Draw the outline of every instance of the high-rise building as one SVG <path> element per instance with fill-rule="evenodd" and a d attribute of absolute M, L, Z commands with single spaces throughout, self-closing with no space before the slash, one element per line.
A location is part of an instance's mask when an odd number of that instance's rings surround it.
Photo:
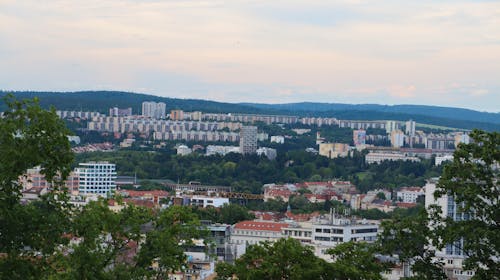
<path fill-rule="evenodd" d="M 122 109 L 117 107 L 114 107 L 109 109 L 109 116 L 112 117 L 118 117 L 131 116 L 132 114 L 132 108 L 129 107 L 129 108 Z"/>
<path fill-rule="evenodd" d="M 411 120 L 410 120 L 405 123 L 405 133 L 410 136 L 414 136 L 415 134 L 415 127 L 416 125 L 415 121 Z"/>
<path fill-rule="evenodd" d="M 359 130 L 354 130 L 353 133 L 353 141 L 355 146 L 359 146 L 367 144 L 366 143 L 366 131 L 361 129 Z"/>
<path fill-rule="evenodd" d="M 405 137 L 404 133 L 400 130 L 395 130 L 391 132 L 391 143 L 392 147 L 394 147 L 398 148 L 404 146 L 405 141 Z"/>
<path fill-rule="evenodd" d="M 84 195 L 89 194 L 94 194 L 102 196 L 109 196 L 116 190 L 116 186 L 115 182 L 116 178 L 116 165 L 108 162 L 89 162 L 87 163 L 80 163 L 78 168 L 76 169 L 79 179 L 79 193 Z"/>
<path fill-rule="evenodd" d="M 426 209 L 430 209 L 431 206 L 437 205 L 441 210 L 440 217 L 450 219 L 454 221 L 466 221 L 474 218 L 471 213 L 462 210 L 464 205 L 456 202 L 454 196 L 445 194 L 437 198 L 433 195 L 436 191 L 438 182 L 437 177 L 429 180 L 424 187 L 425 193 L 425 205 Z M 445 261 L 444 270 L 446 274 L 455 276 L 448 279 L 469 279 L 474 275 L 474 271 L 464 271 L 463 263 L 467 256 L 463 249 L 463 239 L 458 239 L 457 241 L 447 244 L 443 249 L 431 248 L 432 249 L 436 249 L 435 253 L 437 258 Z M 456 274 L 458 274 L 463 277 L 457 278 Z"/>
<path fill-rule="evenodd" d="M 157 102 L 159 103 L 153 102 L 143 102 L 142 105 L 142 115 L 148 117 L 158 119 L 164 119 L 166 115 L 166 104 L 162 102 Z"/>
<path fill-rule="evenodd" d="M 183 120 L 184 118 L 184 112 L 181 110 L 171 110 L 170 117 L 171 120 Z"/>
<path fill-rule="evenodd" d="M 393 131 L 399 129 L 399 123 L 397 121 L 393 121 L 391 120 L 386 122 L 386 127 L 385 125 L 386 133 L 389 134 Z"/>
<path fill-rule="evenodd" d="M 256 153 L 257 147 L 257 127 L 255 126 L 244 126 L 241 128 L 240 135 L 240 150 L 242 154 L 252 154 Z"/>

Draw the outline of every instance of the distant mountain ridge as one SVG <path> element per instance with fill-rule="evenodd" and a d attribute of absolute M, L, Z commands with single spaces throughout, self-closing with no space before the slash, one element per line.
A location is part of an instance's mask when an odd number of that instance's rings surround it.
<path fill-rule="evenodd" d="M 448 107 L 421 105 L 390 105 L 368 104 L 352 104 L 330 103 L 300 102 L 298 103 L 274 104 L 242 103 L 241 104 L 262 109 L 269 109 L 293 111 L 314 112 L 343 111 L 348 111 L 352 110 L 357 111 L 372 111 L 388 113 L 396 113 L 411 114 L 427 116 L 431 116 L 461 120 L 471 120 L 490 123 L 500 124 L 500 113 L 481 112 L 469 109 Z"/>
<path fill-rule="evenodd" d="M 18 91 L 12 93 L 18 98 L 29 98 L 38 97 L 42 107 L 47 108 L 54 105 L 58 110 L 97 111 L 107 114 L 110 107 L 131 107 L 134 113 L 140 113 L 142 101 L 166 102 L 167 110 L 180 109 L 187 111 L 200 111 L 214 113 L 278 114 L 287 115 L 328 117 L 335 117 L 339 119 L 368 120 L 379 120 L 390 119 L 402 121 L 412 119 L 420 123 L 467 129 L 478 128 L 488 130 L 500 131 L 500 113 L 489 113 L 459 108 L 418 105 L 395 105 L 357 104 L 321 103 L 307 102 L 283 104 L 229 103 L 219 102 L 207 100 L 171 98 L 137 93 L 114 91 L 48 92 Z M 4 102 L 0 99 L 0 111 L 6 110 Z M 7 94 L 7 91 L 0 91 L 0 98 Z"/>

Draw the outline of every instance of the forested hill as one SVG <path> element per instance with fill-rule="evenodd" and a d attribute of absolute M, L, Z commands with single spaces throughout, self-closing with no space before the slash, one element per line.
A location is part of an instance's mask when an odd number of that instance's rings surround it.
<path fill-rule="evenodd" d="M 282 110 L 308 113 L 313 112 L 327 114 L 334 112 L 346 112 L 350 111 L 359 112 L 380 112 L 388 115 L 395 114 L 416 115 L 438 117 L 446 119 L 473 121 L 496 124 L 500 124 L 500 113 L 495 113 L 481 112 L 473 110 L 460 108 L 435 106 L 417 105 L 390 105 L 368 104 L 354 104 L 326 103 L 303 102 L 299 103 L 273 104 L 242 103 L 242 104 L 261 109 L 278 110 Z"/>
<path fill-rule="evenodd" d="M 206 100 L 171 98 L 137 93 L 114 91 L 90 91 L 68 92 L 33 92 L 29 91 L 17 92 L 12 92 L 0 91 L 0 97 L 4 96 L 8 93 L 12 93 L 18 98 L 29 98 L 38 97 L 43 108 L 47 108 L 53 105 L 59 110 L 97 111 L 103 113 L 108 113 L 111 107 L 127 108 L 131 107 L 135 115 L 141 113 L 141 106 L 142 102 L 147 101 L 164 102 L 168 111 L 174 109 L 181 109 L 185 111 L 199 111 L 217 113 L 266 113 L 274 110 L 270 109 L 261 109 L 243 105 L 218 102 Z M 3 100 L 0 100 L 0 111 L 4 111 L 5 107 Z"/>
<path fill-rule="evenodd" d="M 242 103 L 238 104 L 218 102 L 206 100 L 170 98 L 137 93 L 110 91 L 53 92 L 34 92 L 25 91 L 21 92 L 11 92 L 19 98 L 29 98 L 38 97 L 42 106 L 47 108 L 53 105 L 60 110 L 71 110 L 98 111 L 106 114 L 110 107 L 132 107 L 134 113 L 139 113 L 141 109 L 141 102 L 146 101 L 166 102 L 167 110 L 180 109 L 187 111 L 199 111 L 217 113 L 279 114 L 288 115 L 334 117 L 341 119 L 376 120 L 388 119 L 404 121 L 410 119 L 423 123 L 449 127 L 468 129 L 476 128 L 493 131 L 500 131 L 500 113 L 490 113 L 458 108 L 415 105 L 396 105 L 392 106 L 372 104 L 361 104 L 357 105 L 349 104 L 313 103 L 309 102 L 271 105 L 267 104 Z M 6 108 L 4 102 L 0 99 L 0 112 Z M 0 91 L 0 97 L 6 95 L 7 91 Z"/>

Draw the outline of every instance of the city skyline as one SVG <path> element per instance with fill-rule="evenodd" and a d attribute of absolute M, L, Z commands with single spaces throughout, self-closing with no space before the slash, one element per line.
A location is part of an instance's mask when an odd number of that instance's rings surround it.
<path fill-rule="evenodd" d="M 266 1 L 132 1 L 52 1 L 41 4 L 35 1 L 16 1 L 4 0 L 0 12 L 0 60 L 0 83 L 3 90 L 72 91 L 85 90 L 123 90 L 169 97 L 204 99 L 231 102 L 287 103 L 304 101 L 336 103 L 419 104 L 467 108 L 482 111 L 498 112 L 500 81 L 496 78 L 500 70 L 500 4 L 493 1 L 429 1 L 409 2 L 345 0 L 326 3 L 321 1 L 270 2 Z"/>

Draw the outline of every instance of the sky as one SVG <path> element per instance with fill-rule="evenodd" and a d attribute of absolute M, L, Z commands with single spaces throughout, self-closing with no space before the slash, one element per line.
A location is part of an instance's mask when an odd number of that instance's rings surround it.
<path fill-rule="evenodd" d="M 131 91 L 169 97 L 207 99 L 228 102 L 283 103 L 307 101 L 337 103 L 419 104 L 459 107 L 492 112 L 500 112 L 500 1 L 426 0 L 411 1 L 399 0 L 321 0 L 229 0 L 225 1 L 165 0 L 0 0 L 0 89 L 50 91 L 107 90 Z"/>

